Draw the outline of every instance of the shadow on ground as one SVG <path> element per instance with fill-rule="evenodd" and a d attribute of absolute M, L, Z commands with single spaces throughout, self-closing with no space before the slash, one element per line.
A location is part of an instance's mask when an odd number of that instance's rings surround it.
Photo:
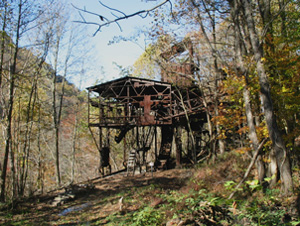
<path fill-rule="evenodd" d="M 183 170 L 175 169 L 153 173 L 155 174 L 152 178 L 151 174 L 142 175 L 138 175 L 131 177 L 127 177 L 124 173 L 115 175 L 111 177 L 100 178 L 92 182 L 94 186 L 93 189 L 88 189 L 77 194 L 75 198 L 59 206 L 52 206 L 53 199 L 62 191 L 56 191 L 49 194 L 32 198 L 18 204 L 14 210 L 5 210 L 0 213 L 0 224 L 3 225 L 95 225 L 105 225 L 106 221 L 104 220 L 111 214 L 113 214 L 119 211 L 119 207 L 118 202 L 121 196 L 125 194 L 130 194 L 134 195 L 135 190 L 145 187 L 154 186 L 164 190 L 167 189 L 178 190 L 185 186 L 186 182 L 193 172 L 190 170 Z M 134 211 L 137 206 L 129 211 Z"/>

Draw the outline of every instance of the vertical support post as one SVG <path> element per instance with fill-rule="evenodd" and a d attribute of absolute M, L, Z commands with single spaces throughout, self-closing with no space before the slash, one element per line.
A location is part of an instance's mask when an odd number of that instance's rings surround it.
<path fill-rule="evenodd" d="M 98 101 L 99 115 L 98 120 L 98 124 L 102 123 L 101 122 L 101 118 L 103 118 L 103 115 L 101 114 L 103 109 L 101 103 L 100 99 L 100 95 L 99 94 Z M 101 145 L 100 148 L 102 147 Z"/>
<path fill-rule="evenodd" d="M 136 129 L 136 145 L 138 151 L 139 149 L 139 127 L 137 124 Z"/>
<path fill-rule="evenodd" d="M 102 127 L 99 127 L 99 148 L 101 149 L 103 146 L 103 142 L 102 131 Z"/>
<path fill-rule="evenodd" d="M 178 124 L 176 127 L 175 137 L 176 149 L 176 166 L 180 166 L 181 162 L 182 154 L 182 139 L 181 141 L 182 135 L 182 129 Z"/>
<path fill-rule="evenodd" d="M 109 147 L 110 147 L 110 129 L 108 126 L 107 130 L 106 139 L 106 146 Z"/>
<path fill-rule="evenodd" d="M 104 176 L 104 172 L 102 164 L 103 162 L 102 155 L 101 151 L 102 153 L 103 142 L 102 131 L 102 127 L 99 127 L 99 145 L 98 149 L 99 153 L 99 170 L 98 168 L 99 172 L 103 175 L 101 176 Z"/>
<path fill-rule="evenodd" d="M 126 157 L 126 152 L 127 148 L 126 135 L 125 135 L 123 139 L 123 164 L 125 167 Z"/>
<path fill-rule="evenodd" d="M 190 147 L 190 133 L 188 129 L 187 131 L 187 148 L 188 158 L 190 159 L 192 157 Z"/>
<path fill-rule="evenodd" d="M 157 125 L 155 125 L 155 163 L 157 159 Z"/>
<path fill-rule="evenodd" d="M 90 89 L 88 89 L 88 127 L 90 123 Z"/>

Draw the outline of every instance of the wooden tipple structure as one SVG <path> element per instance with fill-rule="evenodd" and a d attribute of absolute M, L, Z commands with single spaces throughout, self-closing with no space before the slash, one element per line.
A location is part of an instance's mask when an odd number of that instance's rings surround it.
<path fill-rule="evenodd" d="M 89 98 L 88 123 L 100 154 L 100 171 L 104 174 L 104 167 L 110 167 L 109 160 L 109 156 L 111 141 L 107 142 L 107 136 L 110 136 L 110 130 L 115 130 L 113 142 L 120 143 L 126 136 L 130 136 L 132 141 L 131 146 L 124 154 L 124 163 L 129 173 L 134 170 L 135 166 L 148 163 L 146 159 L 147 152 L 152 149 L 155 154 L 155 166 L 162 168 L 166 166 L 171 154 L 171 145 L 173 140 L 174 128 L 181 126 L 187 128 L 188 121 L 194 130 L 199 130 L 205 121 L 205 115 L 203 109 L 201 98 L 201 93 L 198 87 L 193 84 L 192 80 L 176 78 L 172 84 L 170 79 L 174 77 L 175 73 L 180 70 L 187 74 L 192 75 L 194 72 L 190 61 L 187 64 L 176 66 L 162 70 L 162 77 L 161 81 L 157 81 L 134 77 L 125 77 L 97 85 L 87 88 L 89 92 Z M 176 151 L 176 163 L 180 165 L 181 159 L 181 150 Z M 168 59 L 165 59 L 166 65 L 168 65 Z"/>

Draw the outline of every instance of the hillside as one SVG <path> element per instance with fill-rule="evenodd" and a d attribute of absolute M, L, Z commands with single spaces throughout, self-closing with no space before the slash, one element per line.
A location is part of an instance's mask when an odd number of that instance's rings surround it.
<path fill-rule="evenodd" d="M 61 180 L 61 184 L 67 184 L 84 180 L 86 178 L 92 178 L 97 176 L 98 153 L 88 130 L 86 117 L 87 107 L 87 92 L 79 89 L 76 85 L 71 83 L 71 76 L 61 70 L 56 72 L 52 64 L 46 62 L 46 55 L 41 55 L 35 48 L 25 47 L 21 48 L 16 46 L 11 38 L 7 35 L 4 40 L 2 68 L 0 78 L 0 131 L 2 135 L 0 139 L 0 152 L 1 194 L 1 201 L 7 203 L 25 196 L 43 193 L 58 187 L 57 176 L 59 166 Z M 11 47 L 16 47 L 17 51 L 17 62 L 13 73 L 10 67 L 13 63 Z"/>
<path fill-rule="evenodd" d="M 154 172 L 153 176 L 149 173 L 132 177 L 126 177 L 124 173 L 109 177 L 96 179 L 73 186 L 73 189 L 69 189 L 70 199 L 60 203 L 55 202 L 59 193 L 68 194 L 61 190 L 54 191 L 46 195 L 32 198 L 17 204 L 16 210 L 2 209 L 0 221 L 0 225 L 297 225 L 300 221 L 297 222 L 299 201 L 296 197 L 290 198 L 281 197 L 279 189 L 266 190 L 264 195 L 261 187 L 255 183 L 255 174 L 251 175 L 241 191 L 237 193 L 233 200 L 227 199 L 232 190 L 233 185 L 241 179 L 248 163 L 240 155 L 232 153 L 210 165 L 203 164 L 195 168 L 172 169 L 164 171 Z"/>

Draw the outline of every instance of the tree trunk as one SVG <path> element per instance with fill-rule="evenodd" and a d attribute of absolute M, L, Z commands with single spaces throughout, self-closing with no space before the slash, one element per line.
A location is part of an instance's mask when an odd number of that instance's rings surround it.
<path fill-rule="evenodd" d="M 68 43 L 68 47 L 66 51 L 66 54 L 64 62 L 64 69 L 61 91 L 60 96 L 59 94 L 58 105 L 56 102 L 56 96 L 58 93 L 58 91 L 56 87 L 56 80 L 57 72 L 58 64 L 57 66 L 59 56 L 60 44 L 61 39 L 63 35 L 63 27 L 61 27 L 61 24 L 57 24 L 57 37 L 55 49 L 55 74 L 53 80 L 53 111 L 55 130 L 55 147 L 56 161 L 57 183 L 59 187 L 61 184 L 60 160 L 60 141 L 59 143 L 60 135 L 61 123 L 63 104 L 64 97 L 65 91 L 65 87 L 68 70 L 70 57 L 71 57 L 73 40 L 73 33 L 71 30 Z M 59 21 L 60 23 L 63 21 Z"/>
<path fill-rule="evenodd" d="M 12 135 L 12 120 L 13 114 L 14 96 L 15 86 L 16 72 L 17 60 L 19 44 L 20 32 L 21 23 L 22 7 L 22 0 L 20 0 L 19 4 L 18 13 L 18 19 L 16 31 L 16 40 L 15 44 L 13 62 L 10 69 L 9 90 L 9 98 L 7 120 L 6 136 L 5 147 L 5 152 L 3 162 L 3 167 L 1 177 L 2 182 L 1 187 L 0 201 L 5 201 L 6 185 L 6 178 L 7 174 L 8 160 L 9 152 L 11 151 Z"/>
<path fill-rule="evenodd" d="M 247 51 L 246 47 L 247 45 L 242 37 L 241 29 L 242 29 L 240 21 L 238 19 L 238 5 L 237 1 L 233 1 L 231 5 L 231 16 L 235 25 L 234 29 L 235 41 L 235 57 L 237 61 L 235 70 L 237 75 L 243 76 L 245 80 L 245 85 L 243 89 L 243 96 L 245 107 L 245 111 L 248 125 L 249 129 L 248 135 L 253 147 L 253 150 L 257 150 L 258 146 L 259 146 L 259 142 L 255 126 L 255 122 L 254 117 L 252 113 L 251 102 L 250 92 L 248 89 L 248 71 L 243 61 L 243 57 Z M 262 160 L 262 156 L 259 152 L 256 161 L 257 173 L 258 171 L 258 177 L 260 184 L 264 184 L 265 182 L 264 180 L 266 172 L 265 171 L 265 166 Z"/>
<path fill-rule="evenodd" d="M 225 141 L 223 139 L 219 139 L 217 140 L 218 142 L 219 154 L 221 154 L 221 155 L 225 153 Z M 218 126 L 218 122 L 216 126 L 217 135 L 220 136 L 222 131 L 221 130 L 219 124 Z M 218 105 L 216 105 L 215 110 L 215 114 L 218 118 L 219 114 Z M 217 101 L 217 97 L 215 103 L 218 104 L 220 103 Z"/>
<path fill-rule="evenodd" d="M 78 120 L 77 118 L 78 106 L 75 110 L 75 119 L 73 131 L 72 142 L 72 153 L 71 170 L 71 185 L 74 181 L 75 176 L 75 159 L 76 147 L 77 131 Z"/>
<path fill-rule="evenodd" d="M 220 73 L 218 65 L 218 59 L 219 55 L 217 50 L 216 23 L 216 17 L 215 2 L 213 1 L 208 4 L 213 6 L 214 11 L 206 10 L 206 12 L 208 15 L 209 21 L 212 28 L 212 40 L 210 40 L 205 24 L 203 21 L 202 14 L 198 7 L 198 3 L 194 0 L 190 0 L 192 6 L 197 9 L 197 20 L 200 26 L 202 32 L 206 41 L 209 46 L 211 52 L 211 56 L 213 59 L 213 68 L 215 77 L 214 79 L 215 83 L 215 87 L 213 87 L 213 94 L 214 98 L 215 115 L 218 116 L 218 94 L 217 89 L 218 85 L 218 81 L 220 78 Z M 218 143 L 220 153 L 225 153 L 225 141 L 220 139 L 217 141 L 216 135 L 213 131 L 213 126 L 211 121 L 211 116 L 207 110 L 208 123 L 210 139 L 210 156 L 214 162 L 216 158 L 217 153 L 216 148 L 216 144 Z M 220 130 L 219 125 L 216 124 L 215 127 L 217 131 L 217 135 Z M 204 103 L 204 105 L 207 109 L 207 104 Z M 204 4 L 206 3 L 202 2 Z"/>
<path fill-rule="evenodd" d="M 268 175 L 271 179 L 269 183 L 270 188 L 272 188 L 276 185 L 278 178 L 278 169 L 276 157 L 276 154 L 273 148 L 270 152 L 269 156 L 270 160 L 270 162 L 268 172 L 269 175 Z"/>
<path fill-rule="evenodd" d="M 291 172 L 289 156 L 279 130 L 273 110 L 272 100 L 271 98 L 270 87 L 265 69 L 263 63 L 263 49 L 260 42 L 255 29 L 253 14 L 252 10 L 251 1 L 247 0 L 242 0 L 243 5 L 244 7 L 247 26 L 249 31 L 250 39 L 254 53 L 254 57 L 256 62 L 256 69 L 259 77 L 259 81 L 264 114 L 270 138 L 276 155 L 277 163 L 279 167 L 280 177 L 283 183 L 283 188 L 285 193 L 288 194 L 293 191 L 292 173 Z"/>
<path fill-rule="evenodd" d="M 37 98 L 37 85 L 38 79 L 43 62 L 44 64 L 44 59 L 42 59 L 37 68 L 33 76 L 31 91 L 29 95 L 29 97 L 26 112 L 26 126 L 25 126 L 23 147 L 22 158 L 21 160 L 22 164 L 20 175 L 20 184 L 19 195 L 24 195 L 27 180 L 29 159 L 31 146 L 32 133 L 34 118 L 34 110 Z"/>
<path fill-rule="evenodd" d="M 189 136 L 188 137 L 188 141 L 190 138 L 191 142 L 191 148 L 192 154 L 191 152 L 191 157 L 193 164 L 196 164 L 197 160 L 196 147 L 196 143 L 193 131 L 192 130 L 190 121 L 189 116 L 189 115 L 185 106 L 184 100 L 180 90 L 179 90 L 176 85 L 176 89 L 178 94 L 180 98 L 181 104 L 185 114 L 186 123 L 187 123 L 188 132 Z"/>
<path fill-rule="evenodd" d="M 60 41 L 60 37 L 57 37 L 57 39 L 55 49 L 55 56 L 54 62 L 55 60 L 54 67 L 53 79 L 52 88 L 52 102 L 53 114 L 53 118 L 55 137 L 55 159 L 56 165 L 55 163 L 56 169 L 56 177 L 57 185 L 60 186 L 61 182 L 60 170 L 59 151 L 59 135 L 60 129 L 58 116 L 57 109 L 57 105 L 56 100 L 57 90 L 56 86 L 57 86 L 56 82 L 57 78 L 58 56 Z"/>
<path fill-rule="evenodd" d="M 177 126 L 175 131 L 175 132 L 174 136 L 175 134 L 176 151 L 176 165 L 178 168 L 181 164 L 182 152 L 182 128 L 179 126 Z"/>
<path fill-rule="evenodd" d="M 248 127 L 249 127 L 249 138 L 252 144 L 253 148 L 253 150 L 257 150 L 259 145 L 259 143 L 255 127 L 253 113 L 252 115 L 250 100 L 250 93 L 246 85 L 244 88 L 243 93 L 244 100 L 245 104 L 245 109 Z M 260 153 L 258 153 L 258 156 L 256 160 L 256 165 L 258 174 L 258 178 L 261 185 L 262 184 L 264 183 L 265 173 L 265 167 Z"/>
<path fill-rule="evenodd" d="M 0 87 L 1 89 L 2 82 L 3 66 L 4 57 L 5 49 L 6 33 L 7 20 L 8 8 L 7 10 L 8 5 L 6 1 L 4 1 L 4 8 L 3 17 L 2 32 L 1 39 L 2 37 L 1 43 L 0 64 Z"/>
<path fill-rule="evenodd" d="M 209 144 L 209 156 L 208 160 L 213 156 L 215 152 L 214 141 L 215 138 L 214 137 L 213 126 L 211 120 L 211 116 L 208 104 L 206 97 L 202 91 L 204 88 L 201 82 L 201 79 L 199 75 L 197 75 L 198 77 L 199 82 L 198 84 L 199 88 L 202 93 L 201 93 L 203 98 L 202 100 L 205 110 L 207 123 L 209 138 L 210 139 Z"/>
<path fill-rule="evenodd" d="M 38 189 L 42 189 L 41 190 L 42 195 L 44 191 L 44 158 L 41 147 L 41 110 L 39 106 L 38 113 L 38 132 L 37 139 L 38 153 L 38 172 L 37 183 Z"/>

